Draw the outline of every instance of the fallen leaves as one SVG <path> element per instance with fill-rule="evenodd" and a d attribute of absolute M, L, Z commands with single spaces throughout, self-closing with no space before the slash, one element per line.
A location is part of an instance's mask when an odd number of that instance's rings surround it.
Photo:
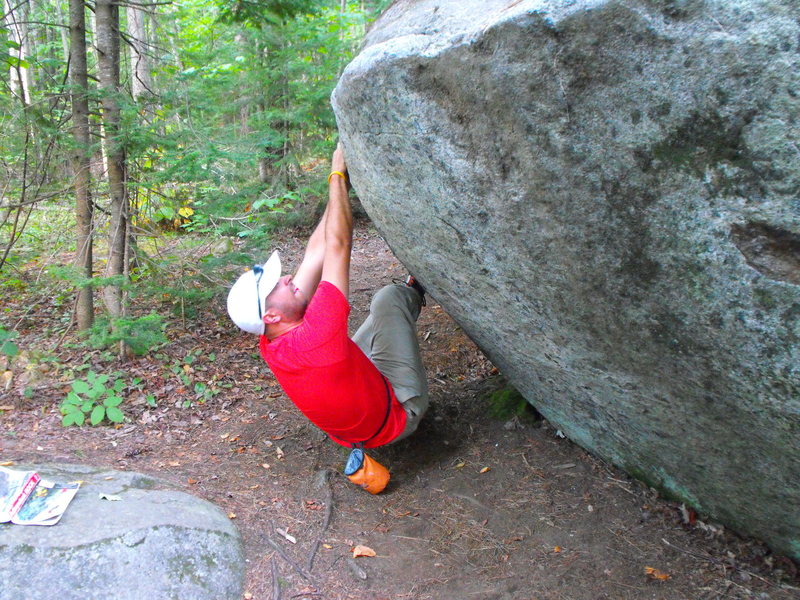
<path fill-rule="evenodd" d="M 665 581 L 670 579 L 670 575 L 652 567 L 646 566 L 644 570 L 645 570 L 645 574 L 649 579 L 659 581 Z"/>
<path fill-rule="evenodd" d="M 361 545 L 356 545 L 352 550 L 353 558 L 362 557 L 375 557 L 376 553 L 373 549 L 367 546 Z"/>

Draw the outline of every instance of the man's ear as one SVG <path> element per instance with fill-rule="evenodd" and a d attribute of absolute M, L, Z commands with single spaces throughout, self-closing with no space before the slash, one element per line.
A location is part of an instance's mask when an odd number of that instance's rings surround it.
<path fill-rule="evenodd" d="M 281 321 L 281 314 L 270 307 L 262 317 L 262 321 L 267 325 L 275 324 Z"/>

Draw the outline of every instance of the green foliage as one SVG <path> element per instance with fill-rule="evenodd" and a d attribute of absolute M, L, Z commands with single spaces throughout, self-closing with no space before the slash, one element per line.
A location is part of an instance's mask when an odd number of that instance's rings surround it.
<path fill-rule="evenodd" d="M 220 18 L 225 21 L 246 23 L 251 26 L 262 27 L 266 24 L 278 25 L 285 21 L 302 13 L 313 11 L 320 4 L 312 0 L 261 0 L 257 2 L 250 0 L 217 0 L 221 10 Z"/>
<path fill-rule="evenodd" d="M 242 265 L 255 264 L 256 258 L 249 254 L 218 249 L 209 253 L 206 248 L 204 254 L 193 252 L 190 242 L 194 239 L 182 239 L 183 244 L 175 247 L 175 254 L 165 256 L 158 260 L 149 260 L 136 275 L 138 280 L 135 289 L 131 289 L 131 295 L 136 298 L 149 300 L 150 304 L 157 303 L 161 305 L 160 311 L 165 314 L 167 309 L 180 318 L 194 318 L 208 309 L 209 301 L 223 292 L 219 281 L 227 281 L 230 277 L 227 273 L 240 269 Z"/>
<path fill-rule="evenodd" d="M 142 317 L 118 318 L 101 317 L 97 319 L 88 333 L 88 343 L 95 348 L 105 348 L 119 342 L 124 342 L 134 355 L 142 355 L 168 341 L 164 333 L 165 325 L 161 316 L 155 313 L 151 313 Z"/>
<path fill-rule="evenodd" d="M 190 375 L 195 372 L 192 366 L 201 355 L 201 351 L 191 352 L 181 359 L 174 361 L 168 369 L 181 383 L 186 389 L 191 389 L 194 393 L 194 397 L 185 399 L 179 404 L 183 408 L 189 408 L 196 402 L 203 404 L 219 394 L 220 390 L 217 386 L 214 380 L 206 382 L 200 381 L 195 381 Z M 213 353 L 206 356 L 207 360 L 213 362 L 216 358 Z"/>
<path fill-rule="evenodd" d="M 62 425 L 67 426 L 73 425 L 82 426 L 86 421 L 87 416 L 90 424 L 95 426 L 106 420 L 113 423 L 122 423 L 125 415 L 119 407 L 123 401 L 121 394 L 125 387 L 124 381 L 118 377 L 112 384 L 108 375 L 89 371 L 84 379 L 77 379 L 72 382 L 71 390 L 61 403 Z"/>
<path fill-rule="evenodd" d="M 509 386 L 498 390 L 489 395 L 489 415 L 493 418 L 499 420 L 508 420 L 516 417 L 522 421 L 534 422 L 542 418 L 535 409 L 524 397 L 521 393 L 514 388 Z"/>
<path fill-rule="evenodd" d="M 248 264 L 262 257 L 273 231 L 281 225 L 302 223 L 325 196 L 326 165 L 335 143 L 336 125 L 329 98 L 342 70 L 358 48 L 369 20 L 390 3 L 386 0 L 252 0 L 187 0 L 150 7 L 157 17 L 149 21 L 151 52 L 152 94 L 134 100 L 126 90 L 117 95 L 122 120 L 115 141 L 125 147 L 131 223 L 139 251 L 131 281 L 81 275 L 65 256 L 75 250 L 75 220 L 69 159 L 77 150 L 98 158 L 100 136 L 95 134 L 89 148 L 77 148 L 70 132 L 70 82 L 59 29 L 53 25 L 65 22 L 66 4 L 52 0 L 12 4 L 10 10 L 27 23 L 32 43 L 23 59 L 7 28 L 0 24 L 0 66 L 30 68 L 32 86 L 27 99 L 11 84 L 0 87 L 0 261 L 0 292 L 38 294 L 46 281 L 37 265 L 46 264 L 49 275 L 66 284 L 48 292 L 51 308 L 60 308 L 52 324 L 67 324 L 76 289 L 121 286 L 130 301 L 161 298 L 181 319 L 199 314 L 228 278 L 228 263 Z M 94 347 L 107 347 L 122 340 L 138 355 L 166 341 L 161 318 L 154 316 L 115 320 L 100 316 L 88 339 Z M 95 257 L 104 258 L 109 196 L 106 182 L 94 176 L 90 187 L 95 210 Z M 171 251 L 178 233 L 189 239 L 226 239 L 198 258 Z M 93 129 L 99 125 L 100 94 L 96 85 L 96 53 L 88 52 L 89 108 Z M 132 81 L 128 53 L 123 53 L 123 81 Z M 254 255 L 245 259 L 230 252 L 235 248 Z M 26 275 L 36 268 L 36 278 Z"/>
<path fill-rule="evenodd" d="M 0 354 L 5 355 L 9 360 L 14 358 L 18 354 L 19 350 L 18 346 L 14 342 L 10 341 L 18 336 L 17 331 L 9 331 L 2 327 L 0 327 Z"/>

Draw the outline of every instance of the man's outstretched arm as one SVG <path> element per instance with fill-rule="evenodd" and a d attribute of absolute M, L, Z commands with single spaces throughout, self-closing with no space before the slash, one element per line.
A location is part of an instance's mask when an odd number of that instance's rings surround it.
<path fill-rule="evenodd" d="M 309 298 L 313 296 L 320 281 L 325 252 L 325 225 L 328 213 L 328 207 L 326 204 L 326 208 L 320 221 L 308 241 L 303 259 L 293 279 L 294 284 Z"/>
<path fill-rule="evenodd" d="M 324 229 L 325 235 L 325 248 L 321 279 L 334 284 L 348 298 L 349 292 L 349 276 L 353 229 L 352 214 L 347 187 L 347 183 L 344 177 L 335 174 L 330 178 L 329 189 L 329 199 Z M 346 175 L 347 169 L 343 150 L 340 144 L 332 156 L 332 172 L 339 172 Z"/>

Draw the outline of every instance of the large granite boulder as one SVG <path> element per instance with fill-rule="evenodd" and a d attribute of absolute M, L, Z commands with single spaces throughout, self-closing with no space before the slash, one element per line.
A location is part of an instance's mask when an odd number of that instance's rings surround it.
<path fill-rule="evenodd" d="M 800 557 L 800 89 L 800 31 L 797 0 L 460 0 L 399 0 L 371 29 L 364 49 L 345 71 L 332 98 L 354 185 L 368 213 L 399 258 L 535 406 L 573 440 L 638 477 L 735 528 L 768 540 L 777 551 Z"/>
<path fill-rule="evenodd" d="M 224 512 L 211 503 L 165 486 L 165 482 L 137 473 L 104 470 L 74 465 L 43 466 L 37 469 L 43 478 L 61 483 L 82 480 L 82 485 L 59 523 L 49 527 L 0 524 L 0 600 L 17 600 L 31 598 L 145 600 L 240 600 L 243 590 L 245 565 L 241 537 Z M 112 499 L 101 499 L 100 494 Z"/>

